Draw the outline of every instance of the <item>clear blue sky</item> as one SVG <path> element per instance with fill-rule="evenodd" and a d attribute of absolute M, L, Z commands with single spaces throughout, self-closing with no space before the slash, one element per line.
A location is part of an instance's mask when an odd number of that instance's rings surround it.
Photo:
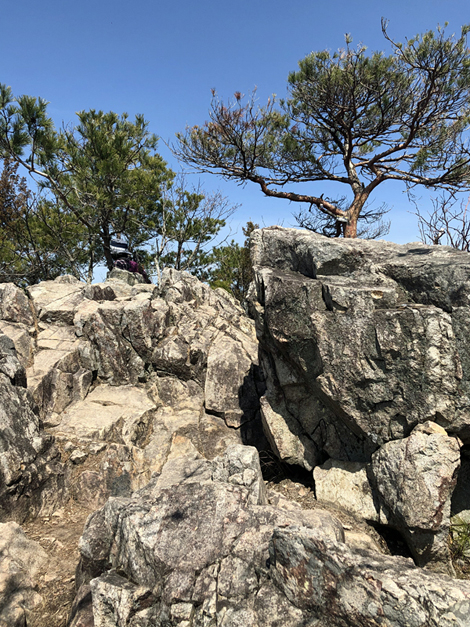
<path fill-rule="evenodd" d="M 206 120 L 213 87 L 225 100 L 237 90 L 248 94 L 256 85 L 261 104 L 273 93 L 284 97 L 288 72 L 297 68 L 297 62 L 313 50 L 336 49 L 344 45 L 344 33 L 351 33 L 355 43 L 363 42 L 371 50 L 389 50 L 380 28 L 381 16 L 388 18 L 390 36 L 400 41 L 449 21 L 448 32 L 460 32 L 461 25 L 470 21 L 470 5 L 467 0 L 398 0 L 388 3 L 370 0 L 336 0 L 332 2 L 313 0 L 241 0 L 229 2 L 222 0 L 132 0 L 83 0 L 73 3 L 66 0 L 4 2 L 1 10 L 2 36 L 0 40 L 1 81 L 12 87 L 13 93 L 40 96 L 50 102 L 49 111 L 57 125 L 75 123 L 75 111 L 92 108 L 131 114 L 143 113 L 150 124 L 150 129 L 161 137 L 160 151 L 174 171 L 181 168 L 164 144 L 187 125 L 199 124 Z M 295 225 L 291 214 L 295 207 L 283 200 L 268 199 L 254 186 L 241 187 L 207 174 L 200 179 L 207 190 L 220 189 L 234 203 L 242 203 L 231 224 L 235 229 L 250 219 L 266 225 L 274 224 Z M 418 240 L 417 223 L 402 187 L 394 182 L 378 187 L 375 200 L 391 206 L 392 229 L 387 239 L 398 242 Z M 321 194 L 321 189 L 317 187 L 311 192 Z M 430 201 L 422 198 L 423 207 Z"/>

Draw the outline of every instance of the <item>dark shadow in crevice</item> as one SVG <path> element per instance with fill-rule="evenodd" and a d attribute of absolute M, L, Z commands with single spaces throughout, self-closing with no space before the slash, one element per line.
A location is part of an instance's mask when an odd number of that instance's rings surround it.
<path fill-rule="evenodd" d="M 259 451 L 260 463 L 264 480 L 269 483 L 279 484 L 286 479 L 294 483 L 300 484 L 314 491 L 314 482 L 312 472 L 307 470 L 299 465 L 292 465 L 282 461 L 275 455 L 271 448 Z"/>
<path fill-rule="evenodd" d="M 399 556 L 413 559 L 412 554 L 404 538 L 399 531 L 387 526 L 376 523 L 372 523 L 372 525 L 384 541 L 392 556 Z"/>

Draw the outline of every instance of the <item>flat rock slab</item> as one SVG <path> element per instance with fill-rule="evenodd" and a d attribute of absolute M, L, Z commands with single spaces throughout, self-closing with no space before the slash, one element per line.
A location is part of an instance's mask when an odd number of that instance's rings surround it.
<path fill-rule="evenodd" d="M 61 326 L 52 325 L 39 332 L 37 339 L 37 345 L 39 350 L 43 349 L 67 351 L 73 350 L 77 345 L 78 341 L 73 328 Z"/>
<path fill-rule="evenodd" d="M 146 429 L 151 413 L 156 407 L 153 401 L 149 399 L 145 390 L 134 386 L 124 386 L 116 387 L 104 385 L 96 387 L 83 401 L 73 404 L 63 412 L 61 422 L 53 431 L 59 433 L 79 437 L 92 438 L 100 440 L 114 441 L 119 443 L 132 444 L 139 438 L 139 428 Z"/>
<path fill-rule="evenodd" d="M 374 499 L 367 475 L 366 465 L 356 462 L 343 462 L 331 459 L 321 466 L 317 466 L 314 470 L 315 490 L 317 501 L 331 503 L 354 515 L 367 520 L 378 522 L 379 518 L 378 508 L 374 505 Z"/>
<path fill-rule="evenodd" d="M 28 287 L 28 292 L 33 301 L 38 312 L 39 319 L 48 322 L 57 322 L 72 325 L 73 321 L 74 312 L 79 303 L 85 298 L 84 292 L 85 284 L 77 280 L 68 283 L 55 281 L 44 281 L 37 285 Z"/>

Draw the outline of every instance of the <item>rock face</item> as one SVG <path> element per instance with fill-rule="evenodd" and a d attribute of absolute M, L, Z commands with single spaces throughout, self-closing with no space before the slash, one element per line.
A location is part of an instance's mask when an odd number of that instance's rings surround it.
<path fill-rule="evenodd" d="M 256 280 L 251 290 L 250 306 L 256 322 L 261 361 L 267 381 L 267 392 L 261 400 L 262 423 L 273 449 L 282 460 L 314 470 L 318 500 L 333 503 L 367 519 L 393 526 L 403 534 L 418 564 L 451 572 L 447 542 L 450 516 L 450 503 L 460 464 L 460 446 L 470 442 L 470 344 L 468 340 L 468 321 L 470 317 L 470 263 L 468 255 L 446 247 L 415 244 L 402 246 L 386 242 L 329 239 L 303 231 L 274 227 L 253 232 L 251 246 Z M 459 506 L 460 511 L 470 507 L 468 500 Z"/>
<path fill-rule="evenodd" d="M 51 436 L 41 431 L 38 417 L 33 412 L 28 401 L 25 371 L 17 358 L 13 340 L 5 335 L 0 334 L 0 522 L 13 519 L 22 521 L 29 516 L 35 516 L 47 501 L 49 508 L 53 508 L 61 500 L 63 482 L 62 469 L 58 459 L 58 452 Z"/>
<path fill-rule="evenodd" d="M 80 543 L 81 559 L 79 570 L 80 599 L 90 590 L 95 627 L 160 625 L 194 627 L 219 624 L 225 627 L 263 627 L 311 625 L 411 625 L 415 627 L 465 626 L 469 624 L 470 588 L 467 582 L 455 582 L 448 578 L 424 573 L 409 560 L 391 557 L 345 545 L 342 525 L 330 513 L 320 510 L 280 509 L 267 504 L 256 450 L 238 445 L 228 448 L 224 455 L 211 461 L 181 458 L 168 462 L 162 473 L 139 493 L 128 499 L 112 499 L 89 519 Z M 71 624 L 77 624 L 81 615 L 78 611 Z"/>
<path fill-rule="evenodd" d="M 371 242 L 332 241 L 307 233 L 275 228 L 254 232 L 255 279 L 250 303 L 260 344 L 260 364 L 254 323 L 226 292 L 211 289 L 187 274 L 167 270 L 158 288 L 115 273 L 103 284 L 86 285 L 69 276 L 30 287 L 26 293 L 11 285 L 0 285 L 0 520 L 14 526 L 15 534 L 6 533 L 2 556 L 16 554 L 17 521 L 54 556 L 50 574 L 17 585 L 4 576 L 0 604 L 20 626 L 33 606 L 55 617 L 54 594 L 46 594 L 46 582 L 68 581 L 56 597 L 69 598 L 74 561 L 65 576 L 60 557 L 69 561 L 87 515 L 75 581 L 76 595 L 68 627 L 196 627 L 365 625 L 470 626 L 469 585 L 419 568 L 410 560 L 390 556 L 376 531 L 370 532 L 364 520 L 393 527 L 406 539 L 416 564 L 454 575 L 448 548 L 450 510 L 464 520 L 469 510 L 467 449 L 470 442 L 470 360 L 467 256 L 445 249 Z M 270 448 L 282 460 L 305 469 L 315 479 L 316 501 L 309 487 L 292 483 L 305 509 L 281 495 L 284 480 L 266 490 L 256 449 L 241 443 Z M 60 525 L 74 524 L 73 539 Z"/>
<path fill-rule="evenodd" d="M 23 627 L 29 623 L 35 608 L 40 603 L 40 597 L 35 589 L 39 574 L 46 569 L 47 555 L 38 543 L 28 540 L 17 523 L 9 522 L 0 525 L 0 625 L 7 627 Z"/>
<path fill-rule="evenodd" d="M 268 386 L 266 399 L 273 410 L 283 416 L 291 431 L 306 449 L 305 440 L 309 439 L 310 447 L 303 460 L 306 467 L 327 457 L 347 461 L 368 462 L 373 452 L 386 442 L 408 436 L 417 424 L 432 420 L 467 443 L 470 439 L 470 352 L 466 329 L 470 308 L 470 260 L 467 254 L 444 247 L 429 247 L 418 244 L 402 246 L 390 243 L 361 240 L 334 240 L 303 231 L 274 227 L 254 232 L 252 241 L 256 288 L 252 293 L 252 310 L 255 314 Z M 275 428 L 270 436 L 276 440 Z"/>
<path fill-rule="evenodd" d="M 383 522 L 387 522 L 399 530 L 405 536 L 418 564 L 423 565 L 427 564 L 439 568 L 442 562 L 450 561 L 448 540 L 452 493 L 457 481 L 457 472 L 460 466 L 460 445 L 456 438 L 448 437 L 445 430 L 432 423 L 417 426 L 410 436 L 399 441 L 388 442 L 372 456 L 371 472 L 382 510 Z"/>
<path fill-rule="evenodd" d="M 316 625 L 331 625 L 372 627 L 376 625 L 422 627 L 450 627 L 456 625 L 469 625 L 470 589 L 466 581 L 453 581 L 446 577 L 439 577 L 418 569 L 408 560 L 401 558 L 386 558 L 365 550 L 353 550 L 340 543 L 335 545 L 314 531 L 303 528 L 275 530 L 269 549 L 273 580 L 295 606 L 303 610 L 304 615 L 320 618 L 318 623 L 302 623 Z"/>
<path fill-rule="evenodd" d="M 23 291 L 11 285 L 1 286 L 0 310 L 4 334 L 0 336 L 0 425 L 2 441 L 2 458 L 0 484 L 3 514 L 22 520 L 21 512 L 13 513 L 14 491 L 24 493 L 30 484 L 37 496 L 41 493 L 40 486 L 55 477 L 55 499 L 38 497 L 37 507 L 30 512 L 34 516 L 47 503 L 53 510 L 60 498 L 60 479 L 67 494 L 72 491 L 81 502 L 101 506 L 110 495 L 128 493 L 145 485 L 154 471 L 159 472 L 168 457 L 179 451 L 214 457 L 223 451 L 230 442 L 241 442 L 241 426 L 246 434 L 259 416 L 259 393 L 263 385 L 257 364 L 257 347 L 253 324 L 230 296 L 221 290 L 214 291 L 189 275 L 171 271 L 164 274 L 161 288 L 121 280 L 121 276 L 113 276 L 107 283 L 88 286 L 70 276 L 28 287 L 29 300 Z M 54 439 L 68 448 L 53 468 L 58 452 Z"/>

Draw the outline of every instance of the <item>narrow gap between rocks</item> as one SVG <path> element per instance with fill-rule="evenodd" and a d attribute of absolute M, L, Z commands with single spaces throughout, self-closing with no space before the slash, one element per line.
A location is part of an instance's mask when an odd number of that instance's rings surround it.
<path fill-rule="evenodd" d="M 385 525 L 370 523 L 375 529 L 385 543 L 392 556 L 399 556 L 414 559 L 405 540 L 400 532 Z"/>
<path fill-rule="evenodd" d="M 314 482 L 312 472 L 298 465 L 291 465 L 279 460 L 272 450 L 269 449 L 259 450 L 260 464 L 264 480 L 269 483 L 279 484 L 286 479 L 294 483 L 300 484 L 314 491 Z"/>

